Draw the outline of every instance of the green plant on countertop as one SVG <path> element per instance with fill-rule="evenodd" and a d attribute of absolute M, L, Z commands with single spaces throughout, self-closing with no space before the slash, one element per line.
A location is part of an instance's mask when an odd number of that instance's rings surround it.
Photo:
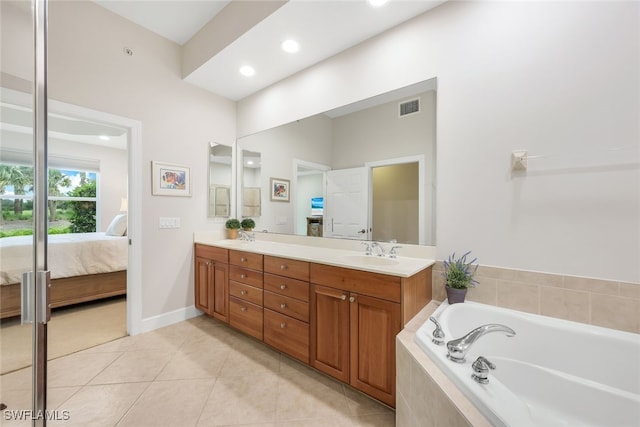
<path fill-rule="evenodd" d="M 241 224 L 239 220 L 235 218 L 229 218 L 225 223 L 225 228 L 228 229 L 239 229 L 241 228 Z"/>
<path fill-rule="evenodd" d="M 241 221 L 241 227 L 246 230 L 252 230 L 254 227 L 255 229 L 255 221 L 251 218 L 246 218 Z"/>
<path fill-rule="evenodd" d="M 477 257 L 467 263 L 467 258 L 471 252 L 470 250 L 463 255 L 457 258 L 456 258 L 455 253 L 451 254 L 448 259 L 443 262 L 444 268 L 443 276 L 445 279 L 445 284 L 451 288 L 458 289 L 467 289 L 475 286 L 480 283 L 474 279 L 474 275 L 475 275 L 479 266 L 478 264 L 472 265 L 477 262 Z"/>

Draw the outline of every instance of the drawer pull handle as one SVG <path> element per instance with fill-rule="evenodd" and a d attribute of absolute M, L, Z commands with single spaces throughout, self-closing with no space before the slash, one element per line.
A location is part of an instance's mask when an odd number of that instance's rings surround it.
<path fill-rule="evenodd" d="M 240 278 L 243 279 L 248 276 L 243 275 L 245 274 L 244 273 L 240 275 Z"/>
<path fill-rule="evenodd" d="M 281 284 L 280 287 L 281 290 L 285 290 L 287 288 L 286 284 Z"/>
<path fill-rule="evenodd" d="M 347 296 L 348 295 L 344 294 L 341 296 L 341 300 L 346 300 Z"/>
<path fill-rule="evenodd" d="M 280 324 L 280 328 L 283 329 L 286 327 L 286 322 L 285 324 L 284 322 Z"/>
<path fill-rule="evenodd" d="M 281 270 L 286 270 L 287 268 L 288 267 L 284 264 L 281 264 L 280 267 Z"/>
<path fill-rule="evenodd" d="M 244 312 L 248 311 L 247 310 L 247 307 L 241 307 L 241 311 Z"/>
<path fill-rule="evenodd" d="M 248 260 L 246 258 L 242 257 L 241 257 L 240 261 L 242 262 L 246 262 Z"/>
<path fill-rule="evenodd" d="M 355 303 L 356 298 L 353 296 L 352 295 L 349 299 L 349 301 L 353 303 L 354 301 Z"/>
<path fill-rule="evenodd" d="M 246 295 L 247 291 L 245 290 L 241 290 L 241 295 Z"/>
<path fill-rule="evenodd" d="M 280 306 L 280 308 L 284 309 L 285 307 L 286 309 L 286 303 L 281 303 Z"/>

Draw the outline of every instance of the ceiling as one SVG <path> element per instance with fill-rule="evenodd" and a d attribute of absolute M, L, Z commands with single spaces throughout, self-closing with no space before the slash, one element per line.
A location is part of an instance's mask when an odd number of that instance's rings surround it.
<path fill-rule="evenodd" d="M 365 0 L 290 0 L 281 2 L 281 6 L 274 6 L 275 11 L 246 25 L 247 8 L 236 15 L 237 22 L 236 29 L 242 26 L 243 30 L 226 41 L 223 46 L 206 57 L 198 67 L 183 77 L 186 81 L 232 100 L 239 100 L 268 86 L 345 50 L 441 4 L 447 0 L 391 0 L 381 7 L 373 7 Z M 254 9 L 256 3 L 244 0 L 185 0 L 181 1 L 165 0 L 146 1 L 134 0 L 93 0 L 98 4 L 158 34 L 183 46 L 183 50 L 196 44 L 198 31 L 236 23 L 229 11 L 235 6 Z M 290 38 L 295 39 L 300 45 L 300 50 L 293 54 L 286 53 L 280 49 L 281 42 Z M 251 65 L 257 73 L 251 77 L 245 77 L 238 72 L 241 65 Z M 218 22 L 215 17 L 220 14 L 228 22 Z"/>

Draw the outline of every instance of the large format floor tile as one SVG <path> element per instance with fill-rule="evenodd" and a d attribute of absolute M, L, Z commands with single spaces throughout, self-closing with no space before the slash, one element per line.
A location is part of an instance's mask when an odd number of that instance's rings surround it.
<path fill-rule="evenodd" d="M 201 316 L 156 331 L 120 339 L 51 361 L 49 365 L 49 409 L 68 412 L 69 420 L 49 422 L 50 425 L 108 426 L 205 427 L 239 426 L 248 427 L 350 427 L 355 426 L 390 427 L 395 425 L 395 413 L 387 407 L 339 382 L 314 370 L 227 326 L 206 316 Z M 30 403 L 30 373 L 28 369 L 0 376 L 1 401 L 11 403 L 12 409 L 28 408 Z M 31 424 L 2 419 L 0 425 L 13 427 Z"/>

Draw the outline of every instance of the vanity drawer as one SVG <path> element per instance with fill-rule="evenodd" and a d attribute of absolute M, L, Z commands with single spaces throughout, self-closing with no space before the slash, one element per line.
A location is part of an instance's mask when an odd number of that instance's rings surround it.
<path fill-rule="evenodd" d="M 401 302 L 401 278 L 394 276 L 339 267 L 322 264 L 312 263 L 310 268 L 311 274 L 311 283 L 326 286 L 379 298 L 394 302 Z"/>
<path fill-rule="evenodd" d="M 254 304 L 233 297 L 229 297 L 229 324 L 233 327 L 258 339 L 263 340 L 263 308 Z"/>
<path fill-rule="evenodd" d="M 201 257 L 205 258 L 226 264 L 229 262 L 229 257 L 227 249 L 199 244 L 195 244 L 195 257 Z"/>
<path fill-rule="evenodd" d="M 251 269 L 253 270 L 262 271 L 263 269 L 263 255 L 248 252 L 233 250 L 229 250 L 229 264 Z"/>
<path fill-rule="evenodd" d="M 264 311 L 264 342 L 302 361 L 307 364 L 309 363 L 309 326 L 308 324 L 273 311 L 266 309 Z"/>
<path fill-rule="evenodd" d="M 252 270 L 235 266 L 230 266 L 229 273 L 229 280 L 238 282 L 242 283 L 259 288 L 263 288 L 263 273 L 259 271 Z"/>
<path fill-rule="evenodd" d="M 306 281 L 309 281 L 309 262 L 271 256 L 264 256 L 264 271 L 270 273 Z"/>
<path fill-rule="evenodd" d="M 290 316 L 304 322 L 309 322 L 309 303 L 266 291 L 264 293 L 264 307 L 288 316 Z"/>
<path fill-rule="evenodd" d="M 261 306 L 263 305 L 263 289 L 251 286 L 241 283 L 233 281 L 229 281 L 229 290 L 230 296 L 232 296 L 252 303 Z"/>
<path fill-rule="evenodd" d="M 265 273 L 264 276 L 264 289 L 272 292 L 305 301 L 309 302 L 309 283 L 307 282 L 276 275 Z"/>

